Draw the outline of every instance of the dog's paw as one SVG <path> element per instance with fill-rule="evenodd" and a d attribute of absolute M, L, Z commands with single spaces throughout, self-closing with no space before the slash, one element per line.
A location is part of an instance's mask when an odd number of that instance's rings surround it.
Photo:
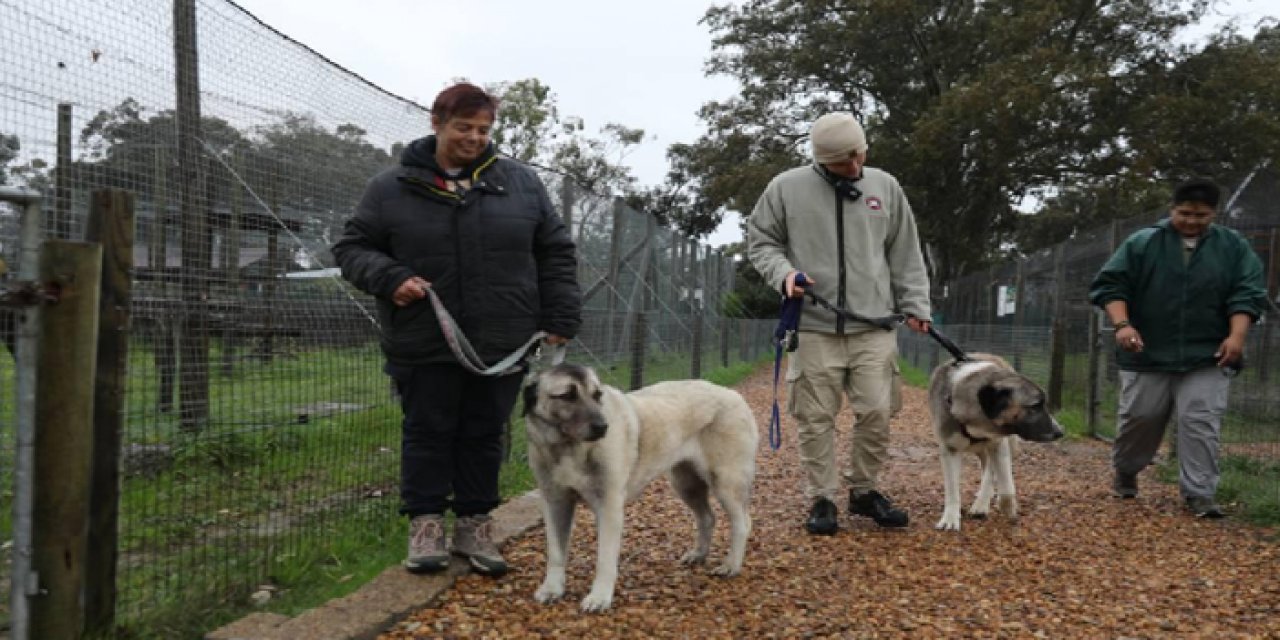
<path fill-rule="evenodd" d="M 741 570 L 741 566 L 735 566 L 727 561 L 708 571 L 708 574 L 723 577 L 730 577 L 738 575 Z"/>
<path fill-rule="evenodd" d="M 684 554 L 680 559 L 680 563 L 686 565 L 701 564 L 705 562 L 707 556 L 707 552 L 699 549 L 692 549 Z"/>
<path fill-rule="evenodd" d="M 549 604 L 559 600 L 564 595 L 564 587 L 563 583 L 555 583 L 551 580 L 547 580 L 538 588 L 534 595 L 535 600 L 542 604 Z"/>
<path fill-rule="evenodd" d="M 936 529 L 941 530 L 959 531 L 961 528 L 961 521 L 960 514 L 958 509 L 946 509 L 940 519 L 935 526 Z"/>
<path fill-rule="evenodd" d="M 597 613 L 606 611 L 611 607 L 612 601 L 612 593 L 606 592 L 598 592 L 598 589 L 593 589 L 581 602 L 581 611 L 588 613 Z"/>
<path fill-rule="evenodd" d="M 998 508 L 1002 514 L 1011 520 L 1017 520 L 1018 516 L 1018 505 L 1016 495 L 1000 495 L 998 498 Z"/>
<path fill-rule="evenodd" d="M 968 509 L 967 515 L 969 518 L 977 520 L 982 520 L 987 518 L 989 514 L 989 507 L 985 507 L 979 508 L 976 504 Z"/>

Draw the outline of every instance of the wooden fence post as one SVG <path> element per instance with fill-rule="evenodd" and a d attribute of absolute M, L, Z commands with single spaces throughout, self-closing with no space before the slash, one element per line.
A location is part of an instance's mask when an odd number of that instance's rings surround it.
<path fill-rule="evenodd" d="M 93 465 L 85 575 L 85 627 L 91 635 L 109 636 L 113 629 L 115 616 L 120 480 L 119 472 L 124 412 L 125 376 L 128 351 L 135 217 L 133 194 L 119 190 L 101 190 L 94 192 L 86 228 L 86 240 L 102 243 L 102 266 L 93 419 Z"/>
<path fill-rule="evenodd" d="M 84 623 L 83 591 L 93 459 L 93 420 L 102 250 L 99 244 L 54 240 L 45 243 L 40 262 L 40 282 L 55 285 L 60 291 L 58 302 L 42 309 L 36 406 L 36 431 L 34 461 L 34 505 L 32 517 L 32 567 L 39 580 L 39 593 L 30 600 L 30 637 L 45 640 L 79 639 Z"/>
<path fill-rule="evenodd" d="M 1054 248 L 1054 269 L 1055 291 L 1053 310 L 1052 332 L 1050 349 L 1050 367 L 1047 392 L 1049 408 L 1055 411 L 1062 408 L 1066 344 L 1065 332 L 1066 324 L 1063 315 L 1066 294 L 1065 269 L 1065 252 L 1063 243 Z"/>

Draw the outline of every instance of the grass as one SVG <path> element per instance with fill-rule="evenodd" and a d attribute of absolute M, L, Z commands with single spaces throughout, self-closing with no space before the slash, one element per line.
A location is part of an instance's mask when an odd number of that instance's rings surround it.
<path fill-rule="evenodd" d="M 185 431 L 173 416 L 153 411 L 159 386 L 150 352 L 132 353 L 130 412 L 146 417 L 131 428 L 130 440 L 170 444 L 173 464 L 151 475 L 129 477 L 123 485 L 119 625 L 115 637 L 144 640 L 195 637 L 255 610 L 292 615 L 349 593 L 402 559 L 405 525 L 397 510 L 399 407 L 391 403 L 377 352 L 332 350 L 244 364 L 232 380 L 211 369 L 209 424 L 199 432 Z M 525 433 L 522 421 L 513 415 L 509 458 L 499 474 L 503 499 L 522 494 L 536 486 L 525 455 Z M 645 382 L 689 377 L 690 356 L 665 354 L 645 361 Z M 320 399 L 363 404 L 369 408 L 298 422 L 296 408 Z M 704 365 L 705 378 L 724 385 L 734 385 L 760 367 L 764 360 L 717 368 Z M 629 387 L 631 369 L 620 365 L 602 368 L 602 377 L 615 386 Z M 265 607 L 252 606 L 249 596 L 266 584 L 274 595 Z"/>
<path fill-rule="evenodd" d="M 1225 456 L 1220 459 L 1221 478 L 1216 498 L 1220 504 L 1228 507 L 1232 515 L 1261 526 L 1276 527 L 1280 524 L 1280 462 L 1237 456 Z M 1179 466 L 1176 457 L 1168 457 L 1157 468 L 1156 477 L 1161 481 L 1171 484 L 1178 484 Z"/>

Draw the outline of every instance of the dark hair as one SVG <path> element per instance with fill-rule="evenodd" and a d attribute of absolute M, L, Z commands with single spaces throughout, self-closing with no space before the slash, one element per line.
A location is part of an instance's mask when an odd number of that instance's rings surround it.
<path fill-rule="evenodd" d="M 1216 209 L 1220 198 L 1220 188 L 1209 179 L 1197 178 L 1180 183 L 1174 190 L 1173 202 L 1175 205 L 1183 203 L 1202 203 Z"/>
<path fill-rule="evenodd" d="M 491 115 L 495 115 L 498 107 L 498 100 L 483 89 L 471 83 L 463 82 L 449 87 L 438 94 L 433 103 L 431 111 L 432 115 L 441 122 L 446 122 L 454 116 L 469 117 L 481 111 L 487 112 Z"/>

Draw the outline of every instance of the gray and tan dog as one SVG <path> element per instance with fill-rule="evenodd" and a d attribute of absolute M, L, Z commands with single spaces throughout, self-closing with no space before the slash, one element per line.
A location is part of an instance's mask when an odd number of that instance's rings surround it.
<path fill-rule="evenodd" d="M 993 492 L 998 498 L 998 509 L 1011 520 L 1017 519 L 1017 501 L 1012 469 L 1015 437 L 1036 442 L 1047 442 L 1062 438 L 1063 432 L 1046 407 L 1044 390 L 1016 371 L 1004 360 L 991 354 L 968 354 L 969 360 L 942 364 L 933 371 L 929 391 L 929 403 L 939 447 L 944 479 L 945 507 L 936 529 L 958 531 L 961 527 L 961 489 L 962 455 L 967 452 L 976 454 L 981 464 L 982 474 L 979 488 L 969 511 L 969 517 L 983 518 L 989 513 Z"/>
<path fill-rule="evenodd" d="M 623 529 L 624 504 L 639 495 L 650 481 L 665 472 L 679 495 L 692 511 L 697 527 L 693 546 L 680 560 L 688 564 L 704 562 L 709 552 L 715 518 L 709 499 L 713 494 L 723 507 L 730 523 L 728 552 L 712 574 L 731 577 L 741 570 L 751 523 L 748 511 L 754 478 L 758 431 L 751 409 L 736 391 L 701 380 L 662 382 L 628 393 L 602 384 L 592 369 L 564 363 L 543 371 L 523 391 L 530 464 L 543 497 L 547 548 L 547 573 L 534 598 L 545 604 L 564 596 L 566 559 L 576 503 L 585 502 L 594 513 L 597 527 L 596 576 L 580 607 L 587 612 L 604 611 L 612 605 Z"/>

